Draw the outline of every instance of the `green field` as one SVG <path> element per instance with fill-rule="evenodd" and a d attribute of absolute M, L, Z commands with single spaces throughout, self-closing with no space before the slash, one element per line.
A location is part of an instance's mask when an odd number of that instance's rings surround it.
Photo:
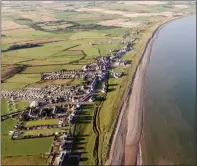
<path fill-rule="evenodd" d="M 1 132 L 2 134 L 7 136 L 9 133 L 9 131 L 13 131 L 15 124 L 16 126 L 17 121 L 14 119 L 10 119 L 3 121 L 1 124 Z"/>
<path fill-rule="evenodd" d="M 3 64 L 10 64 L 10 61 L 13 65 L 13 63 L 22 64 L 31 64 L 34 60 L 40 61 L 40 65 L 41 63 L 42 65 L 42 61 L 47 59 L 51 56 L 76 45 L 71 41 L 61 41 L 57 42 L 49 43 L 43 45 L 43 46 L 31 48 L 23 49 L 18 49 L 20 50 L 6 52 L 2 54 L 2 58 Z M 44 62 L 43 62 L 44 64 L 48 64 Z"/>
<path fill-rule="evenodd" d="M 21 111 L 25 109 L 29 104 L 27 101 L 17 101 L 13 103 L 15 103 L 15 107 L 14 104 L 12 104 L 8 105 L 8 100 L 6 99 L 2 99 L 1 102 L 1 115 L 3 115 L 13 112 L 17 111 Z"/>
<path fill-rule="evenodd" d="M 12 77 L 8 79 L 3 83 L 2 82 L 1 89 L 4 90 L 15 90 L 23 88 L 28 85 L 30 85 L 39 81 L 41 77 L 40 74 L 17 74 Z"/>
<path fill-rule="evenodd" d="M 26 139 L 22 140 L 11 140 L 11 136 L 2 136 L 1 139 L 3 143 L 1 147 L 2 157 L 6 156 L 10 156 L 27 155 L 34 155 L 49 152 L 53 141 L 53 137 L 43 138 Z"/>
<path fill-rule="evenodd" d="M 79 122 L 76 124 L 74 132 L 75 137 L 73 145 L 73 153 L 78 152 L 87 152 L 83 154 L 82 157 L 87 158 L 88 158 L 88 160 L 79 162 L 82 165 L 95 165 L 95 161 L 96 159 L 94 155 L 94 145 L 96 136 L 93 129 L 93 123 L 94 107 L 92 107 L 86 106 L 82 111 L 79 118 Z"/>
<path fill-rule="evenodd" d="M 73 21 L 81 24 L 94 24 L 103 20 L 110 19 L 120 18 L 120 16 L 118 15 L 114 15 L 101 13 L 83 12 L 69 11 L 71 12 L 60 12 L 56 14 L 56 18 L 63 19 L 65 19 L 69 21 Z"/>
<path fill-rule="evenodd" d="M 10 119 L 3 121 L 1 124 L 2 137 L 1 138 L 3 143 L 2 144 L 2 157 L 6 156 L 10 156 L 27 155 L 31 155 L 44 153 L 50 151 L 51 146 L 53 139 L 53 137 L 47 138 L 40 138 L 21 140 L 12 140 L 10 135 L 9 134 L 8 135 L 9 131 L 13 131 L 14 127 L 16 124 L 16 120 L 14 119 Z"/>
<path fill-rule="evenodd" d="M 19 156 L 3 157 L 1 159 L 1 164 L 4 165 L 46 165 L 48 163 L 46 158 L 42 158 L 41 155 L 29 155 L 27 156 Z"/>
<path fill-rule="evenodd" d="M 49 72 L 58 71 L 64 69 L 68 70 L 75 69 L 81 69 L 83 65 L 75 65 L 68 64 L 64 65 L 49 65 L 40 67 L 40 66 L 31 67 L 27 67 L 22 73 L 38 73 Z"/>
<path fill-rule="evenodd" d="M 24 126 L 28 127 L 31 126 L 43 125 L 47 125 L 58 124 L 58 119 L 44 119 L 46 120 L 41 120 L 29 121 L 24 124 Z"/>
<path fill-rule="evenodd" d="M 24 136 L 27 135 L 31 135 L 44 134 L 51 134 L 57 132 L 61 132 L 61 129 L 60 128 L 56 128 L 54 129 L 46 129 L 32 130 L 25 131 Z"/>
<path fill-rule="evenodd" d="M 8 114 L 9 113 L 8 108 L 8 104 L 6 99 L 2 99 L 1 102 L 1 115 Z"/>

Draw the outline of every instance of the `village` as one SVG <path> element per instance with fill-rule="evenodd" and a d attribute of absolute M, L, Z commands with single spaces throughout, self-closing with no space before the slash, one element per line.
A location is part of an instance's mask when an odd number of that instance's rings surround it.
<path fill-rule="evenodd" d="M 31 139 L 45 137 L 54 137 L 54 141 L 52 147 L 51 152 L 47 153 L 48 156 L 52 156 L 52 160 L 50 165 L 62 165 L 63 161 L 67 159 L 71 156 L 72 144 L 72 138 L 73 134 L 71 130 L 72 125 L 77 123 L 77 118 L 79 117 L 79 113 L 83 110 L 83 106 L 94 102 L 97 92 L 105 94 L 107 93 L 107 84 L 109 77 L 119 78 L 123 76 L 124 72 L 115 72 L 112 67 L 125 66 L 129 63 L 121 59 L 123 55 L 132 50 L 132 42 L 120 41 L 126 45 L 122 49 L 110 50 L 111 55 L 95 58 L 95 62 L 84 66 L 79 70 L 64 70 L 53 72 L 41 73 L 41 80 L 70 79 L 84 79 L 84 84 L 73 85 L 61 84 L 63 85 L 52 84 L 41 88 L 27 87 L 14 91 L 2 90 L 2 97 L 7 99 L 8 105 L 11 101 L 12 105 L 17 101 L 29 101 L 29 106 L 25 110 L 12 112 L 8 114 L 1 116 L 1 120 L 3 121 L 10 118 L 14 118 L 19 120 L 13 130 L 9 132 L 13 140 Z M 54 119 L 58 120 L 58 124 L 45 124 L 26 126 L 25 124 L 28 122 L 42 120 L 49 120 Z M 46 133 L 46 132 L 41 133 L 31 132 L 34 131 L 41 131 L 44 129 L 53 129 L 53 132 Z M 97 43 L 93 42 L 88 44 L 105 44 L 101 42 Z M 119 43 L 116 41 L 110 41 L 110 43 Z M 128 33 L 124 33 L 123 37 L 125 38 Z M 97 84 L 100 84 L 99 90 Z"/>

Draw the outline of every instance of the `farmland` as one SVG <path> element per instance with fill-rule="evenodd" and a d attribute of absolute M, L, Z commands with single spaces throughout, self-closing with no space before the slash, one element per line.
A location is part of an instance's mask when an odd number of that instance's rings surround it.
<path fill-rule="evenodd" d="M 104 164 L 108 157 L 111 142 L 116 125 L 122 103 L 125 98 L 130 84 L 148 39 L 156 28 L 162 23 L 177 17 L 170 15 L 160 16 L 159 13 L 169 11 L 181 14 L 183 6 L 178 5 L 171 8 L 166 7 L 170 4 L 155 4 L 151 5 L 143 4 L 133 4 L 113 2 L 93 2 L 76 3 L 66 2 L 53 2 L 49 3 L 35 2 L 21 4 L 16 2 L 3 4 L 2 20 L 2 79 L 1 90 L 15 91 L 27 88 L 43 88 L 52 85 L 62 85 L 73 86 L 86 84 L 83 78 L 69 78 L 65 79 L 61 78 L 48 80 L 43 80 L 41 76 L 44 73 L 53 72 L 57 72 L 61 70 L 81 70 L 84 65 L 97 62 L 98 58 L 110 56 L 113 50 L 122 50 L 126 45 L 122 43 L 109 43 L 112 41 L 135 41 L 132 45 L 132 51 L 129 51 L 119 59 L 125 60 L 129 63 L 123 67 L 120 65 L 112 70 L 118 73 L 123 71 L 123 76 L 116 78 L 110 75 L 107 84 L 106 95 L 100 93 L 99 84 L 95 91 L 96 97 L 93 105 L 85 105 L 79 114 L 77 123 L 72 127 L 73 135 L 73 143 L 71 153 L 82 153 L 82 159 L 78 164 L 87 165 Z M 42 157 L 51 151 L 54 137 L 13 140 L 8 133 L 13 130 L 18 120 L 11 118 L 6 120 L 2 121 L 2 163 L 6 165 L 16 164 L 27 165 L 45 165 L 51 162 L 50 157 Z M 5 115 L 11 113 L 25 110 L 31 101 L 19 101 L 9 102 L 4 98 L 1 102 L 1 115 Z M 55 117 L 54 119 L 41 119 L 26 121 L 24 123 L 24 127 L 48 125 L 56 125 L 60 121 Z M 60 128 L 51 128 L 35 130 L 25 130 L 23 135 L 53 134 L 52 133 L 64 131 L 68 132 L 69 124 L 64 129 Z M 191 12 L 195 9 L 189 4 L 184 9 L 187 12 Z M 92 42 L 102 42 L 105 44 L 89 44 Z M 123 36 L 127 31 L 128 35 L 124 38 Z M 151 24 L 146 24 L 148 20 Z"/>
<path fill-rule="evenodd" d="M 46 138 L 37 138 L 33 139 L 19 140 L 11 140 L 10 136 L 2 136 L 2 140 L 3 144 L 2 145 L 2 156 L 9 156 L 26 155 L 36 155 L 48 152 L 50 151 L 53 139 L 52 137 Z"/>

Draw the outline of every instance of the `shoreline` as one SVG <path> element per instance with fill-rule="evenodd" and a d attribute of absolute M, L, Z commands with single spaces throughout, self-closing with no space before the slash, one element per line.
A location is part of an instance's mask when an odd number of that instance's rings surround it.
<path fill-rule="evenodd" d="M 144 135 L 143 133 L 145 132 L 143 128 L 144 127 L 143 123 L 144 125 L 144 109 L 143 107 L 142 118 L 143 116 L 142 125 L 141 135 L 140 137 L 138 146 L 139 150 L 137 156 L 137 160 L 140 161 L 136 164 L 140 166 L 144 164 L 143 163 L 142 150 L 143 146 L 141 142 L 143 138 L 144 140 Z M 168 21 L 163 24 L 162 24 L 157 28 L 159 28 L 157 32 L 155 34 L 155 39 L 153 41 L 153 45 L 155 40 L 156 39 L 158 38 L 158 35 L 161 29 L 166 25 L 172 22 L 173 21 L 177 21 L 175 20 L 181 19 L 186 17 L 197 16 L 193 14 L 187 14 L 189 15 L 184 15 L 173 19 Z M 142 90 L 146 90 L 143 88 L 146 86 L 141 87 L 144 89 Z M 148 55 L 150 56 L 149 58 L 152 56 Z M 145 84 L 145 79 L 144 82 Z"/>
<path fill-rule="evenodd" d="M 145 75 L 149 64 L 152 47 L 153 44 L 158 35 L 161 28 L 172 21 L 185 17 L 185 16 L 173 18 L 162 23 L 153 31 L 151 37 L 147 41 L 143 52 L 140 59 L 133 76 L 126 101 L 122 107 L 119 117 L 115 133 L 113 139 L 108 160 L 106 161 L 106 165 L 142 165 L 142 155 L 140 142 L 141 136 L 143 132 L 143 103 L 142 105 L 144 86 Z M 122 145 L 125 145 L 123 149 Z"/>

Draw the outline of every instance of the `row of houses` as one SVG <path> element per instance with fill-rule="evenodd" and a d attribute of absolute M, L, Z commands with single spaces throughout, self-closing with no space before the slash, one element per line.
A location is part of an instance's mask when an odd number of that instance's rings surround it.
<path fill-rule="evenodd" d="M 80 70 L 59 70 L 61 71 L 52 72 L 42 73 L 41 75 L 41 79 L 43 80 L 58 79 L 69 79 L 80 78 L 84 78 L 86 73 L 84 71 Z"/>
<path fill-rule="evenodd" d="M 25 131 L 14 131 L 12 135 L 12 139 L 15 140 L 25 139 L 40 138 L 47 137 L 58 136 L 62 134 L 62 132 L 55 132 L 51 133 L 39 134 L 35 134 L 31 135 L 33 134 L 27 135 L 25 135 Z"/>
<path fill-rule="evenodd" d="M 19 116 L 22 112 L 23 111 L 17 111 L 19 112 L 14 112 L 1 116 L 1 121 L 3 121 L 10 118 L 15 118 Z"/>
<path fill-rule="evenodd" d="M 64 123 L 60 124 L 56 124 L 46 125 L 36 125 L 27 127 L 22 125 L 16 125 L 14 128 L 17 130 L 35 130 L 46 129 L 61 128 L 66 126 L 66 124 Z"/>
<path fill-rule="evenodd" d="M 71 151 L 72 147 L 72 143 L 73 143 L 72 139 L 68 139 L 71 137 L 72 137 L 71 128 L 70 129 L 68 135 L 63 135 L 57 138 L 53 144 L 53 151 L 56 147 L 57 150 L 55 154 L 53 155 L 53 159 L 51 165 L 57 165 L 62 166 L 64 165 L 66 160 L 72 156 Z M 77 115 L 81 110 L 82 105 L 78 104 L 78 105 L 72 107 L 72 112 L 68 117 L 68 119 L 69 123 L 73 124 L 77 122 Z M 80 157 L 81 156 L 77 156 L 79 160 Z"/>
<path fill-rule="evenodd" d="M 45 118 L 46 120 L 46 117 L 51 118 L 58 118 L 63 117 L 67 115 L 67 108 L 63 106 L 55 106 L 51 107 L 37 107 L 27 108 L 20 114 L 19 118 L 24 120 L 25 121 L 34 120 L 43 119 Z"/>
<path fill-rule="evenodd" d="M 55 138 L 53 145 L 53 149 L 52 147 L 54 154 L 53 152 L 53 157 L 52 161 L 50 165 L 57 165 L 61 166 L 67 157 L 68 159 L 71 154 L 72 144 L 73 143 L 71 139 L 68 138 L 72 135 L 68 134 L 67 136 L 67 134 L 63 134 L 63 135 L 56 137 L 56 140 Z"/>
<path fill-rule="evenodd" d="M 2 92 L 2 96 L 3 98 L 7 98 L 10 100 L 26 100 L 30 101 L 35 100 L 41 101 L 40 100 L 46 101 L 48 99 L 54 100 L 54 102 L 57 102 L 61 99 L 59 98 L 64 98 L 64 100 L 70 102 L 72 99 L 73 94 L 75 96 L 80 92 L 85 95 L 90 87 L 81 85 L 82 86 L 75 86 L 57 85 L 51 85 L 38 89 L 40 90 L 34 89 L 27 89 L 25 88 L 17 91 L 13 91 L 3 90 Z M 81 96 L 81 93 L 80 94 Z"/>

